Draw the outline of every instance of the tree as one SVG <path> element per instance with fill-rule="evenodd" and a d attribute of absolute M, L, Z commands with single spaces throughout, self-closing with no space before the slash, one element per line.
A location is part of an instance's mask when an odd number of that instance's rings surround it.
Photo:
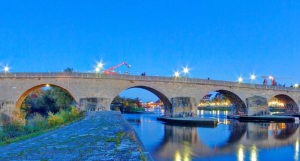
<path fill-rule="evenodd" d="M 64 73 L 73 73 L 73 68 L 66 68 L 64 71 Z"/>
<path fill-rule="evenodd" d="M 35 98 L 33 98 L 29 96 L 26 97 L 21 106 L 21 108 L 26 114 L 27 118 L 35 113 L 39 113 L 44 116 L 47 116 L 49 111 L 55 114 L 55 113 L 59 112 L 60 109 L 66 110 L 71 109 L 71 105 L 74 105 L 76 102 L 71 95 L 62 89 L 61 89 L 57 87 L 51 87 L 50 89 L 46 90 L 40 94 Z M 35 93 L 37 92 L 33 92 L 31 93 Z"/>
<path fill-rule="evenodd" d="M 134 103 L 138 106 L 136 107 L 141 108 L 142 104 L 140 99 L 139 98 L 138 96 L 134 101 Z"/>

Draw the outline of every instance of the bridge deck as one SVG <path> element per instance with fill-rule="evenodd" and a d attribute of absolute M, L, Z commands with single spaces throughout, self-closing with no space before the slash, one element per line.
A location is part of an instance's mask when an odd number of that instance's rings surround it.
<path fill-rule="evenodd" d="M 263 85 L 257 84 L 243 83 L 224 81 L 215 80 L 199 79 L 192 78 L 178 77 L 179 78 L 173 77 L 149 76 L 126 75 L 122 74 L 112 74 L 92 73 L 0 73 L 0 79 L 3 78 L 75 78 L 96 79 L 118 79 L 122 80 L 141 81 L 148 81 L 169 82 L 174 82 L 193 83 L 200 84 L 215 85 L 233 87 L 253 88 L 260 89 L 276 90 L 291 91 L 295 91 L 300 92 L 300 88 L 287 87 L 277 86 Z"/>

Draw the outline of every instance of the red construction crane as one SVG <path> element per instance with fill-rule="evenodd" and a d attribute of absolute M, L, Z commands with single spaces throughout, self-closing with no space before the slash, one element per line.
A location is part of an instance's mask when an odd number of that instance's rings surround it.
<path fill-rule="evenodd" d="M 268 84 L 267 79 L 270 79 L 271 81 L 271 85 L 273 86 L 277 86 L 277 81 L 276 83 L 275 79 L 291 79 L 293 78 L 283 77 L 273 77 L 273 76 L 272 72 L 271 75 L 269 77 L 263 76 L 261 77 L 265 79 L 264 80 L 263 84 L 266 85 Z"/>
<path fill-rule="evenodd" d="M 120 66 L 125 64 L 128 68 L 132 65 L 129 65 L 125 62 L 122 63 L 117 65 L 113 67 L 103 71 L 105 75 L 106 74 L 118 74 L 115 68 L 119 67 Z M 127 71 L 123 74 L 129 74 L 129 72 Z"/>

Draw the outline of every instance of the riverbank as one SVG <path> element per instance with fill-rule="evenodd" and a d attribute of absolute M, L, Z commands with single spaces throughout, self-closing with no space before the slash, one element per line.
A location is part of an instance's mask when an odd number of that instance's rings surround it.
<path fill-rule="evenodd" d="M 120 112 L 112 111 L 105 111 L 101 112 L 89 112 L 85 118 L 80 121 L 42 135 L 15 143 L 4 146 L 0 148 L 0 160 L 100 160 L 152 160 L 151 157 L 146 149 L 140 141 L 133 128 L 123 117 Z"/>

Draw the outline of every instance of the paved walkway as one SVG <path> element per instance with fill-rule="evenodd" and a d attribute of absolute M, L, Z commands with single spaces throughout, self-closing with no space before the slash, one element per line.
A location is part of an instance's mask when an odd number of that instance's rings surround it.
<path fill-rule="evenodd" d="M 142 160 L 141 152 L 146 156 L 147 160 L 151 160 L 151 157 L 140 141 L 133 128 L 129 123 L 127 123 L 119 112 L 106 111 L 104 112 L 91 112 L 87 114 L 86 118 L 78 122 L 69 125 L 48 133 L 16 143 L 11 144 L 6 146 L 0 147 L 0 160 Z"/>

